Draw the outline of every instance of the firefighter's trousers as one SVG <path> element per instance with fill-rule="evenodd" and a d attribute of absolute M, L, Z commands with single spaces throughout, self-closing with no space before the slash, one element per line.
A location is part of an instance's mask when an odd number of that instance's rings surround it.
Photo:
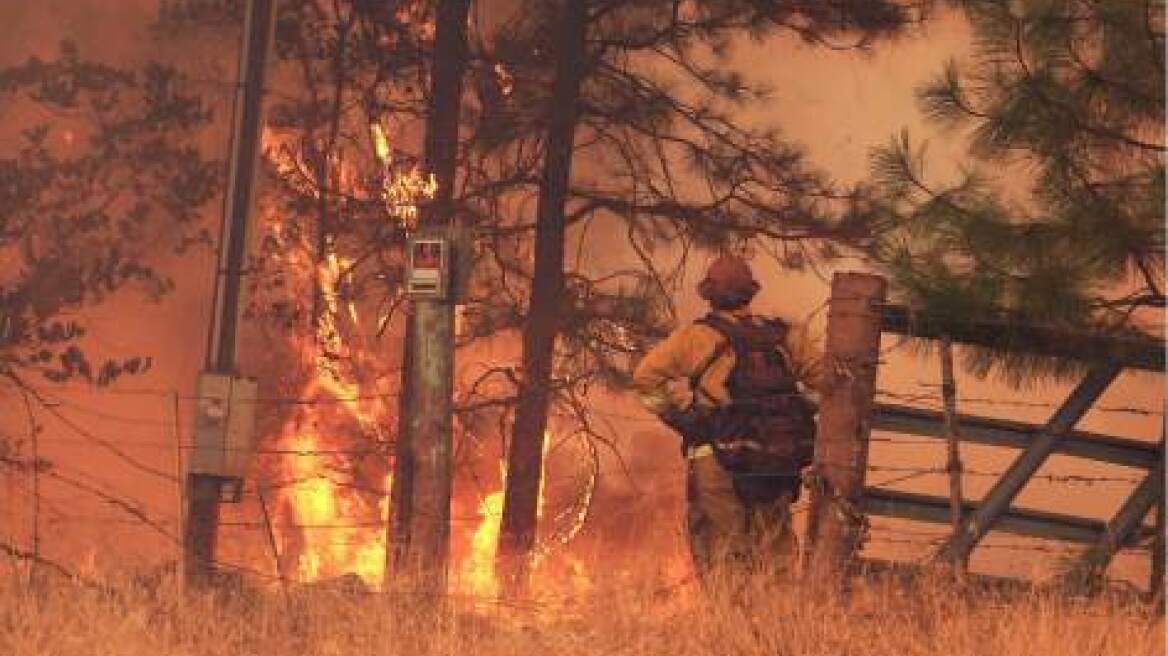
<path fill-rule="evenodd" d="M 687 457 L 687 528 L 695 567 L 700 577 L 708 578 L 712 572 L 725 567 L 734 574 L 749 572 L 782 575 L 792 573 L 797 555 L 797 546 L 791 522 L 791 504 L 797 493 L 797 487 L 768 504 L 746 505 L 735 492 L 733 475 L 719 464 L 710 447 L 704 446 L 691 451 Z"/>

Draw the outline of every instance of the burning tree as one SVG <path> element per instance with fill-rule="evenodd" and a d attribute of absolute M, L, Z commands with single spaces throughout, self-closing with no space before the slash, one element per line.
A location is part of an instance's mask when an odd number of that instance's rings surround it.
<path fill-rule="evenodd" d="M 459 324 L 460 354 L 484 361 L 466 364 L 457 404 L 463 454 L 476 454 L 484 435 L 508 435 L 516 458 L 501 476 L 492 458 L 477 471 L 512 487 L 507 535 L 521 553 L 532 547 L 540 504 L 545 434 L 550 431 L 583 446 L 585 462 L 596 463 L 595 445 L 612 442 L 593 422 L 588 402 L 593 390 L 623 386 L 630 359 L 669 328 L 670 298 L 690 249 L 738 248 L 756 238 L 790 262 L 814 240 L 854 243 L 865 239 L 865 206 L 858 194 L 837 190 L 804 162 L 800 150 L 773 132 L 741 128 L 735 110 L 764 96 L 727 69 L 723 55 L 734 39 L 785 28 L 813 41 L 844 33 L 862 35 L 857 44 L 899 29 L 907 15 L 891 3 L 656 3 L 585 3 L 581 20 L 563 22 L 557 4 L 521 3 L 491 24 L 472 10 L 470 59 L 452 212 L 465 216 L 473 265 Z M 314 478 L 318 497 L 362 496 L 343 519 L 380 521 L 394 407 L 396 311 L 402 305 L 402 247 L 413 217 L 412 203 L 430 182 L 416 155 L 434 26 L 430 3 L 290 2 L 281 5 L 266 157 L 271 191 L 263 202 L 264 232 L 255 265 L 252 313 L 269 334 L 256 356 L 272 395 L 296 399 L 263 418 L 274 454 L 260 469 L 271 483 L 289 482 L 281 503 L 291 555 L 328 549 L 294 527 L 343 512 L 335 508 L 312 519 L 300 511 L 310 501 L 294 498 L 298 480 Z M 608 271 L 564 255 L 593 247 L 592 227 L 610 231 L 635 264 Z M 568 28 L 583 40 L 574 81 L 564 80 L 553 63 Z M 555 515 L 569 518 L 557 540 L 579 529 L 579 506 L 595 482 L 595 466 L 581 478 L 582 501 Z M 488 544 L 500 496 L 487 494 L 474 544 Z M 579 113 L 549 136 L 550 119 L 569 97 Z M 524 331 L 526 354 L 485 355 Z M 358 550 L 349 550 L 312 576 L 351 569 Z M 333 451 L 310 468 L 321 474 L 294 473 L 311 451 Z"/>
<path fill-rule="evenodd" d="M 428 3 L 338 3 L 328 11 L 311 2 L 283 2 L 277 30 L 279 64 L 274 72 L 265 157 L 269 190 L 261 202 L 258 248 L 250 268 L 253 281 L 249 314 L 264 333 L 253 341 L 251 369 L 260 371 L 268 395 L 295 400 L 262 414 L 262 432 L 268 436 L 256 473 L 276 493 L 282 573 L 309 580 L 356 569 L 371 583 L 380 577 L 373 553 L 384 548 L 384 535 L 373 526 L 385 518 L 386 461 L 391 445 L 399 327 L 396 321 L 402 302 L 402 248 L 418 217 L 417 202 L 432 192 L 433 179 L 420 170 L 416 154 L 428 58 L 423 56 L 433 37 L 433 17 Z M 214 27 L 229 23 L 241 5 L 228 2 L 187 12 L 181 3 L 167 3 L 164 19 L 171 32 L 180 34 L 193 23 Z M 481 508 L 476 498 L 467 510 L 481 514 L 483 522 L 465 548 L 492 549 L 492 494 L 485 490 Z M 465 407 L 460 425 L 468 443 L 473 442 L 490 408 Z M 473 74 L 480 84 L 503 86 L 505 75 L 475 59 Z M 459 186 L 459 211 L 484 207 L 477 199 L 488 193 Z M 499 472 L 493 461 L 481 469 L 493 479 Z M 361 524 L 318 531 L 314 525 Z M 482 582 L 491 578 L 476 570 L 469 578 Z M 479 340 L 474 336 L 464 341 L 469 349 Z M 489 564 L 481 554 L 468 560 Z"/>
<path fill-rule="evenodd" d="M 261 433 L 266 435 L 255 470 L 258 484 L 274 494 L 281 575 L 308 581 L 354 571 L 375 585 L 381 577 L 386 501 L 394 434 L 403 298 L 403 248 L 420 215 L 418 203 L 434 193 L 435 178 L 422 170 L 418 152 L 435 19 L 429 2 L 385 3 L 339 2 L 328 8 L 306 1 L 281 3 L 277 29 L 277 57 L 265 141 L 266 192 L 261 200 L 248 313 L 258 329 L 247 352 L 249 370 L 259 372 L 266 394 L 292 401 L 268 406 L 261 416 Z M 182 35 L 195 25 L 218 30 L 239 16 L 240 3 L 171 2 L 166 4 L 162 21 L 172 34 Z M 460 502 L 482 517 L 481 535 L 490 534 L 491 515 L 484 499 Z M 467 548 L 492 543 L 466 534 Z M 474 438 L 469 417 L 461 426 L 468 441 Z M 475 571 L 470 578 L 485 582 L 491 577 Z"/>

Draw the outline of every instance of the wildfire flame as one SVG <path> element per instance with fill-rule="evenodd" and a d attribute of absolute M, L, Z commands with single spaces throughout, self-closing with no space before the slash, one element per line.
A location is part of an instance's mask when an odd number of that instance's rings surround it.
<path fill-rule="evenodd" d="M 480 522 L 473 534 L 470 553 L 462 565 L 462 586 L 466 593 L 477 596 L 495 596 L 498 592 L 498 584 L 495 574 L 495 558 L 504 500 L 504 491 L 500 489 L 487 495 L 480 503 Z"/>
<path fill-rule="evenodd" d="M 301 432 L 293 438 L 294 448 L 301 451 L 286 460 L 296 483 L 282 491 L 280 499 L 291 511 L 296 525 L 303 533 L 303 543 L 296 565 L 297 580 L 309 582 L 346 573 L 355 573 L 371 586 L 379 585 L 383 575 L 385 548 L 385 531 L 353 524 L 351 519 L 366 514 L 353 495 L 342 490 L 339 482 L 321 474 L 330 467 L 319 453 L 322 449 L 319 436 L 309 432 Z M 379 504 L 379 514 L 382 524 L 388 521 L 389 503 L 386 495 Z M 387 488 L 391 482 L 391 475 L 386 475 L 384 482 Z"/>
<path fill-rule="evenodd" d="M 437 180 L 433 173 L 425 174 L 419 166 L 415 165 L 404 170 L 398 170 L 399 164 L 394 157 L 388 137 L 379 123 L 373 122 L 370 126 L 371 139 L 374 147 L 374 153 L 385 169 L 381 194 L 388 215 L 398 220 L 410 231 L 417 227 L 419 200 L 433 198 L 437 190 Z"/>
<path fill-rule="evenodd" d="M 384 577 L 391 477 L 389 463 L 374 461 L 373 473 L 358 470 L 353 435 L 372 436 L 374 443 L 384 443 L 380 428 L 392 424 L 384 394 L 370 392 L 342 362 L 373 351 L 361 326 L 382 325 L 381 317 L 369 322 L 362 307 L 345 290 L 355 262 L 330 248 L 321 261 L 308 263 L 303 256 L 289 255 L 286 269 L 303 272 L 321 300 L 312 340 L 300 348 L 303 370 L 311 373 L 298 398 L 313 400 L 297 407 L 269 444 L 279 456 L 274 469 L 282 484 L 276 487 L 275 506 L 279 519 L 272 526 L 283 557 L 285 575 L 305 584 L 355 573 L 371 588 L 379 588 Z M 452 569 L 459 574 L 450 581 L 459 591 L 478 596 L 496 596 L 499 587 L 495 572 L 495 555 L 504 501 L 505 468 L 499 467 L 499 487 L 477 499 L 477 520 L 465 534 L 458 531 L 466 524 L 455 524 L 454 540 L 462 554 Z M 411 230 L 417 222 L 417 201 L 434 196 L 436 179 L 399 160 L 384 129 L 375 121 L 369 127 L 374 154 L 384 170 L 380 194 L 389 216 Z M 286 147 L 264 148 L 279 173 L 302 169 L 296 152 Z M 282 244 L 297 231 L 286 230 L 279 216 L 271 215 L 268 222 L 273 239 Z M 334 172 L 334 185 L 360 185 L 363 178 L 352 171 L 340 170 Z M 561 545 L 578 531 L 584 515 L 578 512 L 565 540 L 562 533 L 555 541 Z M 581 564 L 571 560 L 569 567 L 577 584 L 588 579 Z M 537 513 L 544 515 L 545 489 L 541 482 Z M 353 166 L 351 160 L 336 157 L 334 167 Z M 265 133 L 265 142 L 279 142 L 274 133 Z M 310 184 L 301 190 L 307 194 L 319 194 Z M 288 243 L 287 253 L 304 253 Z M 545 437 L 545 455 L 553 439 Z M 588 499 L 596 481 L 589 482 Z"/>
<path fill-rule="evenodd" d="M 499 587 L 495 567 L 495 560 L 504 502 L 507 472 L 505 462 L 500 462 L 500 486 L 498 490 L 486 495 L 479 504 L 480 522 L 473 535 L 470 553 L 462 565 L 463 586 L 468 594 L 488 597 L 498 595 Z M 542 518 L 545 504 L 546 458 L 550 437 L 545 435 L 543 451 L 545 458 L 545 470 L 541 480 L 537 500 L 537 518 Z"/>

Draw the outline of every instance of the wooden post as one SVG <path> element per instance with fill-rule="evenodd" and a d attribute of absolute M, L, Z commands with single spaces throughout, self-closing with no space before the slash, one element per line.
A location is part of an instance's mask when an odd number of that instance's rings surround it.
<path fill-rule="evenodd" d="M 1165 539 L 1166 525 L 1165 482 L 1163 478 L 1163 469 L 1156 493 L 1156 501 L 1154 507 L 1154 535 L 1151 547 L 1151 566 L 1149 588 L 1149 594 L 1156 606 L 1159 614 L 1163 616 L 1165 599 L 1165 564 L 1166 548 Z M 1163 431 L 1160 445 L 1161 461 L 1161 469 L 1163 466 L 1163 458 L 1165 454 L 1165 439 Z"/>
<path fill-rule="evenodd" d="M 203 586 L 210 582 L 214 569 L 217 536 L 220 508 L 221 481 L 218 477 L 189 473 L 186 477 L 186 502 L 183 540 L 184 562 L 184 585 L 189 588 Z"/>
<path fill-rule="evenodd" d="M 23 397 L 27 415 L 29 435 L 31 444 L 32 468 L 32 554 L 35 562 L 41 559 L 41 493 L 40 482 L 41 462 L 39 446 L 39 438 L 40 428 L 37 423 L 29 395 L 25 390 Z M 35 569 L 30 571 L 35 573 Z"/>
<path fill-rule="evenodd" d="M 408 475 L 394 480 L 391 498 L 406 504 L 405 523 L 391 522 L 389 541 L 400 556 L 400 570 L 428 597 L 442 593 L 446 587 L 452 478 L 454 344 L 454 299 L 415 300 L 405 346 L 401 411 L 403 415 L 396 468 L 406 468 Z M 453 202 L 458 151 L 461 98 L 468 50 L 466 28 L 470 0 L 441 0 L 436 7 L 436 31 L 427 116 L 424 159 L 426 171 L 434 175 L 438 186 L 433 200 L 420 207 L 420 227 L 458 232 L 458 221 Z"/>
<path fill-rule="evenodd" d="M 812 490 L 809 536 L 812 544 L 810 570 L 812 575 L 839 583 L 861 544 L 863 517 L 859 511 L 867 466 L 871 408 L 873 403 L 881 333 L 880 306 L 884 299 L 887 282 L 878 276 L 858 273 L 837 273 L 833 279 L 828 312 L 823 381 L 814 459 L 816 477 Z"/>
<path fill-rule="evenodd" d="M 398 400 L 397 434 L 394 444 L 393 475 L 390 492 L 390 515 L 387 529 L 385 574 L 383 584 L 388 584 L 390 576 L 404 565 L 409 545 L 413 484 L 413 461 L 409 427 L 412 420 L 412 403 L 409 397 L 408 372 L 412 371 L 413 320 L 408 315 L 412 313 L 412 306 L 408 309 L 401 369 L 403 373 L 402 384 Z"/>
<path fill-rule="evenodd" d="M 265 486 L 261 484 L 257 486 L 257 495 L 260 506 L 266 534 L 273 557 L 277 576 L 283 588 L 287 588 L 287 578 L 285 574 L 281 555 L 279 549 L 266 499 Z"/>
<path fill-rule="evenodd" d="M 180 424 L 180 399 L 177 390 L 170 393 L 170 407 L 175 447 L 176 505 L 178 532 L 179 536 L 185 536 L 186 513 L 184 476 L 185 470 L 184 464 L 182 438 Z M 182 569 L 185 565 L 185 541 L 181 541 L 176 544 L 176 556 L 175 560 L 176 576 L 176 584 L 180 595 L 186 591 Z"/>
<path fill-rule="evenodd" d="M 1151 547 L 1151 566 L 1149 586 L 1149 595 L 1156 606 L 1160 615 L 1164 614 L 1165 595 L 1166 591 L 1165 584 L 1165 492 L 1162 485 L 1154 509 L 1155 514 L 1154 523 L 1154 535 Z"/>
<path fill-rule="evenodd" d="M 952 534 L 955 538 L 960 534 L 963 517 L 962 464 L 959 447 L 960 440 L 957 424 L 956 389 L 953 362 L 951 339 L 946 335 L 940 339 L 940 352 L 942 375 L 942 393 L 944 409 L 944 421 L 947 446 L 947 458 L 946 469 L 949 476 L 950 500 L 950 515 Z M 956 558 L 951 563 L 958 578 L 962 577 L 968 565 L 967 558 Z"/>
<path fill-rule="evenodd" d="M 1053 415 L 1042 432 L 1033 439 L 1028 447 L 1014 462 L 986 495 L 979 507 L 964 523 L 960 534 L 951 538 L 941 549 L 939 556 L 947 560 L 967 559 L 975 546 L 1009 508 L 1016 496 L 1054 450 L 1059 440 L 1068 433 L 1120 372 L 1121 367 L 1113 362 L 1092 368 L 1065 402 Z"/>

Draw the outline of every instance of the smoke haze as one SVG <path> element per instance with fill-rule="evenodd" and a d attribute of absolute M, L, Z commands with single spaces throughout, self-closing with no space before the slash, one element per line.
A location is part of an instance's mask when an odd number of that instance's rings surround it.
<path fill-rule="evenodd" d="M 921 122 L 912 90 L 938 71 L 945 58 L 966 56 L 969 31 L 961 17 L 947 13 L 928 26 L 925 34 L 907 37 L 864 54 L 813 49 L 789 38 L 776 43 L 742 45 L 733 56 L 751 77 L 774 87 L 774 101 L 743 116 L 746 123 L 780 125 L 785 135 L 805 145 L 813 161 L 845 184 L 866 176 L 868 153 L 903 127 L 931 140 L 931 171 L 942 176 L 954 172 L 964 153 L 960 135 L 941 134 Z M 93 348 L 112 354 L 146 353 L 154 358 L 154 369 L 107 391 L 64 389 L 61 410 L 85 430 L 122 446 L 147 465 L 164 472 L 177 471 L 173 447 L 176 432 L 189 439 L 190 407 L 183 402 L 176 419 L 172 394 L 189 395 L 202 364 L 210 306 L 213 254 L 202 250 L 166 267 L 178 284 L 175 292 L 154 306 L 128 294 L 87 313 Z M 32 56 L 52 57 L 61 39 L 76 40 L 84 56 L 132 65 L 157 56 L 194 69 L 198 78 L 224 80 L 233 74 L 234 37 L 202 47 L 169 45 L 148 31 L 158 6 L 155 0 L 45 0 L 41 2 L 7 2 L 0 5 L 0 19 L 9 38 L 0 42 L 0 65 L 11 65 Z M 43 417 L 43 455 L 142 502 L 144 512 L 174 518 L 178 504 L 174 482 L 143 474 L 52 417 Z M 47 494 L 47 501 L 75 520 L 46 526 L 45 543 L 73 557 L 91 550 L 101 559 L 149 558 L 175 550 L 163 537 L 145 535 L 139 525 L 81 521 L 81 516 L 114 519 L 115 510 L 74 505 L 73 497 Z M 629 500 L 649 487 L 674 486 L 652 507 L 680 510 L 680 467 L 671 438 L 627 398 L 612 398 L 605 407 L 614 415 L 634 418 L 620 423 L 620 438 L 633 465 L 676 464 L 677 475 L 644 479 L 638 487 L 611 475 L 597 502 Z M 760 256 L 753 263 L 763 286 L 756 309 L 810 321 L 822 332 L 827 281 L 814 272 L 788 273 Z M 1063 384 L 1044 385 L 1021 393 L 958 372 L 959 395 L 976 399 L 1016 399 L 1040 406 L 966 406 L 961 410 L 1041 423 L 1070 388 Z M 1020 496 L 1020 505 L 1108 517 L 1128 493 L 1130 486 L 1065 488 L 1036 481 Z M 916 356 L 901 348 L 889 353 L 878 382 L 881 389 L 918 394 L 939 380 L 936 357 Z M 1163 399 L 1160 376 L 1126 373 L 1104 396 L 1100 405 L 1157 407 Z M 1079 428 L 1152 440 L 1159 439 L 1159 422 L 1151 416 L 1091 413 Z M 873 447 L 872 464 L 942 466 L 942 448 L 877 445 Z M 979 551 L 974 566 L 1010 574 L 1044 571 L 1044 561 Z M 206 148 L 224 158 L 227 132 L 222 128 L 231 97 L 225 84 L 208 84 L 205 93 L 218 109 L 219 129 L 208 132 Z M 1009 451 L 967 447 L 969 468 L 999 471 L 1011 461 Z M 1056 456 L 1039 473 L 1099 473 L 1094 465 Z M 704 311 L 690 283 L 677 300 L 681 321 L 693 320 Z M 0 396 L 7 432 L 25 431 L 20 405 Z M 1146 558 L 1134 555 L 1120 560 L 1114 572 L 1145 578 Z M 943 493 L 944 477 L 930 477 L 903 485 L 902 489 Z M 18 544 L 27 540 L 26 517 L 10 509 L 11 537 Z M 601 269 L 620 266 L 620 250 L 607 257 L 593 249 L 589 266 Z M 973 477 L 965 482 L 968 496 L 977 498 L 993 480 Z M 214 204 L 206 221 L 217 230 L 220 208 Z M 9 148 L 13 137 L 0 129 L 0 148 Z M 688 278 L 695 284 L 703 262 L 696 261 Z M 652 516 L 651 522 L 671 521 L 664 512 Z M 854 261 L 841 268 L 859 268 Z"/>

